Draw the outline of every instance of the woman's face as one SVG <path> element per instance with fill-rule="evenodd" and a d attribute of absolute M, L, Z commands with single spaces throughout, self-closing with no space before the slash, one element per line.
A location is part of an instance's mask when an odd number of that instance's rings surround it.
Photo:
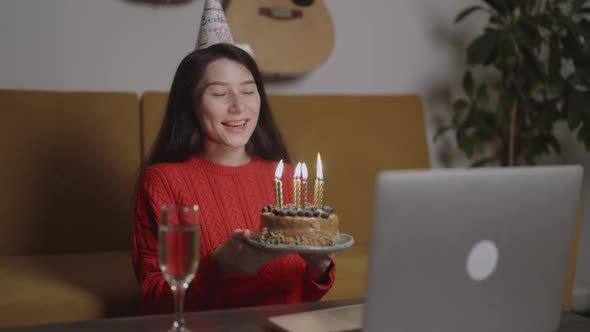
<path fill-rule="evenodd" d="M 260 110 L 260 98 L 255 81 L 250 71 L 240 63 L 227 59 L 220 59 L 212 62 L 207 66 L 203 79 L 199 83 L 201 94 L 200 103 L 197 107 L 196 111 L 202 125 L 206 148 L 244 148 L 253 133 L 257 123 Z"/>

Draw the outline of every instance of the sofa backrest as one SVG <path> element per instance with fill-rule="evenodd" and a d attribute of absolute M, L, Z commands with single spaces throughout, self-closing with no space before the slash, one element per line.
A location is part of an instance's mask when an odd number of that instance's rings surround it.
<path fill-rule="evenodd" d="M 126 249 L 131 247 L 131 208 L 133 189 L 140 163 L 139 101 L 136 95 L 129 93 L 103 93 L 0 90 L 0 110 L 2 114 L 0 148 L 2 152 L 0 196 L 0 255 L 27 255 Z"/>
<path fill-rule="evenodd" d="M 142 154 L 142 158 L 147 158 L 151 148 L 159 132 L 165 111 L 167 101 L 168 93 L 160 92 L 145 92 L 140 99 L 141 129 Z"/>
<path fill-rule="evenodd" d="M 349 233 L 354 236 L 357 243 L 353 250 L 368 251 L 372 221 L 375 177 L 380 170 L 391 169 L 417 169 L 430 167 L 423 112 L 419 96 L 270 96 L 269 100 L 276 120 L 295 161 L 305 161 L 310 169 L 310 189 L 315 175 L 316 152 L 320 152 L 322 156 L 325 180 L 325 191 L 324 202 L 334 207 L 340 216 L 342 232 Z M 157 134 L 163 115 L 167 97 L 167 93 L 149 92 L 142 96 L 142 113 L 144 152 L 147 154 Z"/>

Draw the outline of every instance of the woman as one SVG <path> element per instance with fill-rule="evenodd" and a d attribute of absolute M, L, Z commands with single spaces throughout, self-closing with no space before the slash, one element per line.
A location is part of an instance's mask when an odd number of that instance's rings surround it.
<path fill-rule="evenodd" d="M 172 293 L 160 270 L 158 259 L 157 231 L 160 207 L 165 204 L 198 204 L 200 208 L 201 236 L 199 269 L 186 294 L 185 310 L 201 310 L 319 300 L 332 286 L 335 276 L 334 264 L 330 255 L 280 255 L 260 250 L 245 242 L 258 227 L 261 207 L 274 202 L 274 173 L 278 159 L 289 161 L 288 153 L 271 113 L 258 68 L 252 58 L 244 51 L 229 44 L 217 44 L 204 49 L 196 50 L 185 57 L 177 70 L 172 85 L 162 127 L 139 183 L 134 213 L 133 240 L 133 265 L 140 288 L 142 313 L 160 313 L 173 311 Z M 285 200 L 291 200 L 289 181 L 284 181 Z M 290 178 L 294 169 L 288 165 L 283 178 Z"/>

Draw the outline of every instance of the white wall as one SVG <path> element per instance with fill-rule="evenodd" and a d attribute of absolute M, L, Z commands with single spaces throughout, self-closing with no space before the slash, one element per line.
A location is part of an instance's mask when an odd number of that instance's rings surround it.
<path fill-rule="evenodd" d="M 181 58 L 194 47 L 204 0 L 195 0 L 184 5 L 160 6 L 142 4 L 121 0 L 18 0 L 0 0 L 0 38 L 2 50 L 0 88 L 27 88 L 34 89 L 144 91 L 168 89 L 175 69 Z M 296 94 L 322 94 L 326 93 L 347 94 L 370 94 L 415 92 L 434 76 L 448 77 L 455 57 L 443 43 L 435 40 L 433 34 L 436 27 L 452 28 L 450 21 L 458 9 L 474 0 L 447 0 L 444 5 L 435 0 L 412 1 L 374 0 L 327 0 L 327 5 L 335 23 L 336 38 L 335 49 L 326 63 L 302 79 L 281 84 L 271 84 L 268 89 L 275 93 Z"/>
<path fill-rule="evenodd" d="M 147 90 L 168 91 L 176 67 L 181 59 L 194 48 L 203 0 L 195 0 L 184 5 L 156 6 L 121 0 L 0 0 L 0 89 L 88 90 L 95 91 L 133 91 L 139 94 Z M 479 1 L 473 0 L 325 0 L 335 25 L 336 41 L 334 50 L 327 62 L 311 73 L 296 80 L 268 83 L 267 88 L 272 94 L 388 94 L 417 93 L 422 96 L 427 113 L 429 134 L 447 117 L 449 100 L 456 96 L 464 68 L 464 48 L 483 22 L 482 16 L 476 16 L 459 25 L 452 24 L 453 17 L 463 8 Z M 445 165 L 461 166 L 466 164 L 452 147 L 452 141 L 448 138 L 431 147 L 431 159 L 434 168 Z M 577 286 L 590 286 L 590 223 L 585 222 L 582 249 L 579 257 Z M 572 146 L 570 154 L 564 158 L 574 162 L 586 158 L 585 165 L 590 164 L 584 152 Z M 590 197 L 590 181 L 586 179 L 584 197 Z M 590 204 L 586 204 L 585 216 L 590 216 Z"/>

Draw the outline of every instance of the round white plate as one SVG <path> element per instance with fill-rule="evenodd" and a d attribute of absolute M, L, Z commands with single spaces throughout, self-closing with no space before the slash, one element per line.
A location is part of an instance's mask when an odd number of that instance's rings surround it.
<path fill-rule="evenodd" d="M 248 243 L 254 246 L 268 251 L 286 253 L 328 253 L 344 249 L 351 247 L 354 243 L 354 239 L 351 235 L 340 233 L 339 241 L 338 244 L 331 246 L 313 246 L 291 245 L 283 245 L 267 244 L 257 241 L 257 233 L 253 233 L 251 238 L 248 239 Z"/>

